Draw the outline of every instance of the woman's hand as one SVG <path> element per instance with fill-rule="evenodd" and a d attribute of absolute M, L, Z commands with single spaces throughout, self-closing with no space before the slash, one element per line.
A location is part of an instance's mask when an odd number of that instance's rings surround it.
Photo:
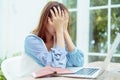
<path fill-rule="evenodd" d="M 65 14 L 63 10 L 60 10 L 60 7 L 55 8 L 57 7 L 53 7 L 54 11 L 51 9 L 50 10 L 52 16 L 51 20 L 48 16 L 48 20 L 49 24 L 53 26 L 56 32 L 57 34 L 57 32 L 61 32 L 62 31 L 63 33 L 64 25 L 65 25 L 64 22 L 65 18 Z"/>
<path fill-rule="evenodd" d="M 69 15 L 67 11 L 65 9 L 64 11 L 64 32 L 68 32 L 67 28 L 68 28 Z"/>

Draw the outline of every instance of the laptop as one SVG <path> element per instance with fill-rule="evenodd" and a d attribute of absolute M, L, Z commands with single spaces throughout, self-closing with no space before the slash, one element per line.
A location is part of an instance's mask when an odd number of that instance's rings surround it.
<path fill-rule="evenodd" d="M 102 73 L 106 70 L 110 62 L 114 52 L 115 52 L 117 47 L 120 42 L 120 33 L 118 33 L 110 49 L 107 54 L 107 55 L 105 59 L 102 67 L 82 67 L 75 70 L 76 69 L 70 68 L 70 69 L 74 71 L 76 71 L 72 74 L 65 74 L 59 75 L 65 77 L 70 77 L 83 78 L 96 78 Z"/>

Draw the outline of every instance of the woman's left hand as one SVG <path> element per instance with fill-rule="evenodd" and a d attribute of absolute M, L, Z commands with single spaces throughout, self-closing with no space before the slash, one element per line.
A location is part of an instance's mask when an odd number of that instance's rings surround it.
<path fill-rule="evenodd" d="M 69 14 L 65 9 L 64 11 L 64 23 L 63 21 L 64 25 L 64 32 L 67 32 L 68 25 L 69 19 Z"/>

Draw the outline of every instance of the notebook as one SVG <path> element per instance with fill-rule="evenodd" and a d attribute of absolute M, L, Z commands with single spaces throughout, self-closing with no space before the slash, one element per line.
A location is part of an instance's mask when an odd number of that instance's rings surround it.
<path fill-rule="evenodd" d="M 61 68 L 57 68 L 49 66 L 45 66 L 47 67 L 44 67 L 32 73 L 32 76 L 35 78 L 47 77 L 60 75 L 63 74 L 72 74 L 74 72 L 68 69 Z"/>
<path fill-rule="evenodd" d="M 102 67 L 83 67 L 78 69 L 72 74 L 63 74 L 59 76 L 67 77 L 71 77 L 84 78 L 96 78 L 102 73 L 106 70 L 110 62 L 114 52 L 115 52 L 115 51 L 117 47 L 120 42 L 120 33 L 118 33 L 109 51 L 108 52 L 108 53 L 105 59 Z"/>

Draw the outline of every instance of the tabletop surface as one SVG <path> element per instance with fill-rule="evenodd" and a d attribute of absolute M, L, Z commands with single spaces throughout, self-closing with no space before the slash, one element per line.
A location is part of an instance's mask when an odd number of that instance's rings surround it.
<path fill-rule="evenodd" d="M 110 63 L 107 69 L 99 76 L 95 79 L 86 79 L 78 78 L 74 78 L 60 77 L 52 77 L 38 78 L 36 79 L 31 76 L 29 76 L 17 79 L 18 80 L 120 80 L 120 63 Z M 94 67 L 92 66 L 99 67 L 100 67 L 104 65 L 103 62 L 94 62 L 90 63 L 86 66 L 90 67 Z"/>

